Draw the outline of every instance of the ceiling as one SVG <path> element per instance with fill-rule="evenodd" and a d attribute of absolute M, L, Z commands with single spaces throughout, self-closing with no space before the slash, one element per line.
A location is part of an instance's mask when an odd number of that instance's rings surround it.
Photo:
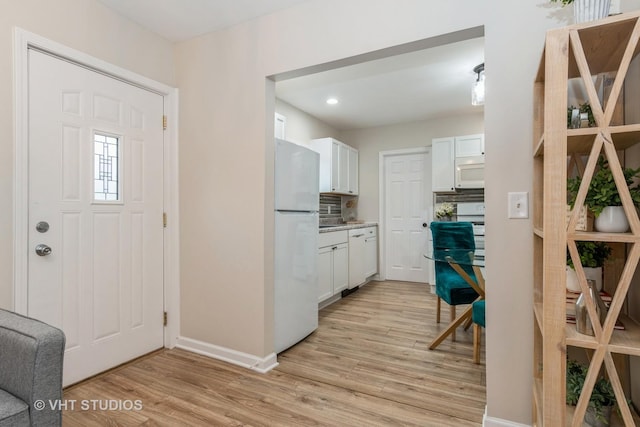
<path fill-rule="evenodd" d="M 277 79 L 275 96 L 340 130 L 363 128 L 430 119 L 479 111 L 484 108 L 470 106 L 471 87 L 475 77 L 473 68 L 484 61 L 484 37 L 476 37 L 460 41 L 448 42 L 429 48 L 362 62 L 300 77 L 287 79 Z M 290 7 L 309 0 L 99 0 L 109 8 L 171 41 L 176 42 L 221 29 Z M 326 99 L 331 96 L 338 98 L 338 105 L 326 105 Z"/>
<path fill-rule="evenodd" d="M 183 41 L 210 32 L 218 30 L 290 7 L 309 0 L 98 0 L 103 4 L 144 27 L 174 42 Z"/>
<path fill-rule="evenodd" d="M 472 69 L 477 65 L 484 62 L 484 37 L 471 39 L 366 62 L 306 76 L 277 82 L 275 95 L 280 99 L 340 130 L 366 128 L 483 111 L 483 107 L 471 106 L 471 88 L 476 76 Z M 325 100 L 331 97 L 338 98 L 339 104 L 329 106 Z"/>

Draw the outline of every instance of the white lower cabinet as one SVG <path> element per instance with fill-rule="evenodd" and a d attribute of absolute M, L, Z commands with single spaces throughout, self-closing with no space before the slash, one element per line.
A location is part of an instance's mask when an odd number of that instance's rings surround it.
<path fill-rule="evenodd" d="M 354 288 L 366 282 L 367 278 L 377 273 L 377 230 L 375 226 L 367 227 L 349 230 L 349 289 Z"/>
<path fill-rule="evenodd" d="M 378 255 L 377 238 L 376 227 L 371 227 L 367 229 L 368 231 L 365 238 L 365 274 L 367 278 L 378 273 Z"/>
<path fill-rule="evenodd" d="M 318 267 L 319 269 L 318 292 L 318 301 L 321 302 L 347 289 L 349 276 L 349 255 L 348 236 L 347 231 L 336 231 L 338 232 L 321 233 L 319 237 Z"/>

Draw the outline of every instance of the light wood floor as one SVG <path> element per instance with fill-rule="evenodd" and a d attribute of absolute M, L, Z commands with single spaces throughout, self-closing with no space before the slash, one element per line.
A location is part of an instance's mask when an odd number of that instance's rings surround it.
<path fill-rule="evenodd" d="M 481 366 L 472 363 L 472 328 L 465 332 L 460 328 L 455 344 L 449 338 L 434 351 L 428 350 L 428 344 L 446 324 L 448 309 L 443 310 L 443 324 L 435 324 L 435 296 L 429 293 L 429 286 L 400 282 L 372 282 L 358 291 L 321 311 L 319 328 L 303 342 L 280 354 L 278 367 L 265 375 L 181 350 L 161 350 L 67 389 L 64 395 L 67 402 L 75 401 L 75 410 L 71 410 L 69 402 L 62 418 L 65 426 L 203 425 L 212 426 L 481 426 L 485 403 L 484 342 Z M 111 399 L 126 410 L 92 410 L 94 405 L 107 404 Z M 127 410 L 137 400 L 141 403 L 142 410 Z"/>

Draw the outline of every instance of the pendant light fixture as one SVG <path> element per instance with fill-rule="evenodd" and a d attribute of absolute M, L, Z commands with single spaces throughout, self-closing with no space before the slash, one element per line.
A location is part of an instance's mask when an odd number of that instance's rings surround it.
<path fill-rule="evenodd" d="M 472 105 L 477 106 L 484 104 L 485 92 L 485 85 L 484 62 L 474 67 L 473 71 L 477 76 L 472 88 Z"/>

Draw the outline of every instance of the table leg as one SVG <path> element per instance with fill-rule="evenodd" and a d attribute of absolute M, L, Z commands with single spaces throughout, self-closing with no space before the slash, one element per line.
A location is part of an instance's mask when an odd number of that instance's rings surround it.
<path fill-rule="evenodd" d="M 444 339 L 455 331 L 463 322 L 471 317 L 471 313 L 472 307 L 470 304 L 461 315 L 451 323 L 449 325 L 445 330 L 438 335 L 434 341 L 430 344 L 429 349 L 432 350 L 436 348 Z"/>
<path fill-rule="evenodd" d="M 464 324 L 464 330 L 467 331 L 472 324 L 472 319 L 471 317 L 467 319 Z"/>

